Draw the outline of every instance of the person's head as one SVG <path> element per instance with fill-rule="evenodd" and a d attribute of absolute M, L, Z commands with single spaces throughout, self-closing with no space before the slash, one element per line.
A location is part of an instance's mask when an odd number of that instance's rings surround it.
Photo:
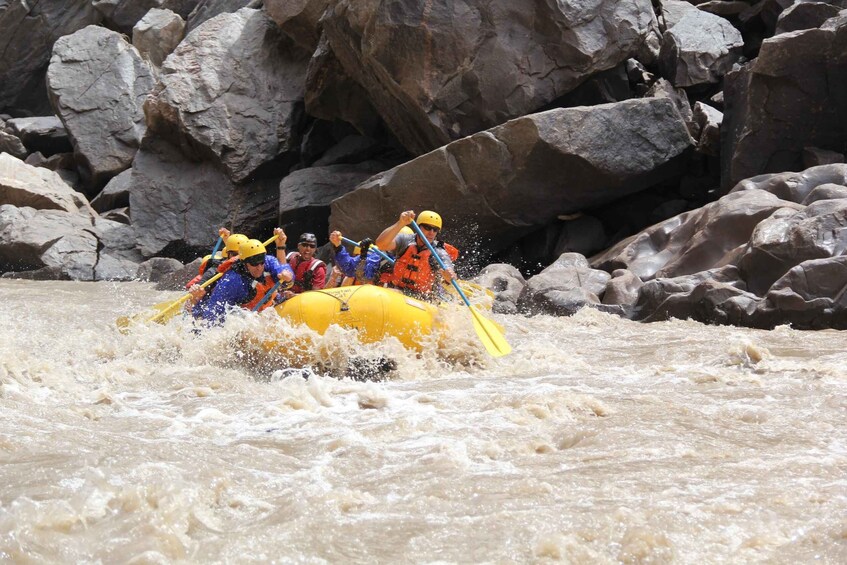
<path fill-rule="evenodd" d="M 245 242 L 249 239 L 246 235 L 242 234 L 231 234 L 227 239 L 225 247 L 225 252 L 227 257 L 230 258 L 234 256 L 239 254 L 239 249 L 241 244 Z"/>
<path fill-rule="evenodd" d="M 415 233 L 413 229 L 409 226 L 405 226 L 400 230 L 399 234 L 407 234 L 414 235 Z"/>
<path fill-rule="evenodd" d="M 240 259 L 244 264 L 252 277 L 257 278 L 263 274 L 266 251 L 263 243 L 255 239 L 248 239 L 239 246 L 239 253 Z"/>
<path fill-rule="evenodd" d="M 435 212 L 427 210 L 420 213 L 417 217 L 416 221 L 422 232 L 430 242 L 434 241 L 442 226 L 442 220 L 440 215 Z"/>
<path fill-rule="evenodd" d="M 298 251 L 303 259 L 307 260 L 311 259 L 315 252 L 317 245 L 317 240 L 315 234 L 306 232 L 300 235 L 298 242 Z"/>

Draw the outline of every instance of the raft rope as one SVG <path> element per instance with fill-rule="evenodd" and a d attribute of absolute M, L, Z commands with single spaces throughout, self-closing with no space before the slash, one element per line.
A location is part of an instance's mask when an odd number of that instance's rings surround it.
<path fill-rule="evenodd" d="M 361 285 L 351 292 L 349 296 L 345 300 L 337 296 L 322 289 L 318 289 L 313 291 L 314 292 L 325 294 L 332 297 L 341 302 L 341 306 L 340 311 L 343 312 L 349 311 L 349 306 L 348 301 L 365 285 Z"/>

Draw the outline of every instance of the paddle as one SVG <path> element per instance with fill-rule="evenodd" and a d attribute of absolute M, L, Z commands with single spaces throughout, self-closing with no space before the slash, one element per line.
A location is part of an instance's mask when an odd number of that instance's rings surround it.
<path fill-rule="evenodd" d="M 258 310 L 269 300 L 280 286 L 283 280 L 279 279 L 269 290 L 264 296 L 260 302 L 253 306 L 252 310 L 250 311 L 255 312 Z"/>
<path fill-rule="evenodd" d="M 164 323 L 178 310 L 176 309 L 191 297 L 189 292 L 173 302 L 164 302 L 153 305 L 150 309 L 159 311 L 152 316 L 143 320 L 145 322 L 155 322 Z M 144 313 L 139 313 L 131 317 L 123 316 L 116 320 L 116 324 L 121 332 L 124 334 L 130 325 L 138 322 Z M 218 273 L 200 286 L 201 288 L 205 288 L 219 279 L 225 273 Z M 278 237 L 275 235 L 262 243 L 266 247 Z M 219 245 L 222 241 L 220 237 L 218 243 L 213 251 L 212 256 L 217 252 Z"/>
<path fill-rule="evenodd" d="M 393 265 L 395 262 L 395 260 L 378 248 L 374 243 L 368 248 L 373 250 L 384 259 Z M 355 246 L 359 246 L 360 243 L 345 237 L 341 237 L 342 241 L 347 244 Z"/>
<path fill-rule="evenodd" d="M 486 318 L 473 307 L 470 303 L 464 292 L 458 284 L 454 277 L 451 282 L 472 314 L 475 331 L 489 354 L 495 357 L 507 355 L 512 349 L 494 322 Z M 442 270 L 446 270 L 446 266 L 429 241 L 424 235 L 417 223 L 413 219 L 410 224 L 423 242 L 427 245 L 432 255 L 437 261 Z"/>

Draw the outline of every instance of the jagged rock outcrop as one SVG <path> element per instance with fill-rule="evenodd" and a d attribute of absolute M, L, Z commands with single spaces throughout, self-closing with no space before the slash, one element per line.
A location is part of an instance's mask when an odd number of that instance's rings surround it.
<path fill-rule="evenodd" d="M 663 76 L 676 87 L 687 87 L 701 84 L 718 82 L 732 67 L 741 55 L 744 44 L 742 36 L 726 19 L 698 9 L 688 2 L 668 0 L 661 3 L 667 27 L 662 37 L 662 45 L 659 57 L 659 66 Z"/>
<path fill-rule="evenodd" d="M 820 27 L 824 22 L 830 18 L 838 15 L 840 8 L 829 3 L 823 2 L 815 2 L 803 1 L 792 4 L 780 13 L 775 26 L 775 34 L 779 34 L 794 31 L 816 28 Z"/>
<path fill-rule="evenodd" d="M 244 7 L 257 7 L 261 4 L 261 0 L 200 0 L 191 12 L 186 19 L 187 23 L 186 31 L 189 32 L 210 19 L 218 15 L 225 13 L 233 13 Z"/>
<path fill-rule="evenodd" d="M 133 28 L 151 9 L 159 9 L 172 11 L 184 19 L 200 4 L 202 0 L 93 0 L 92 4 L 102 15 L 109 27 L 116 29 L 125 34 L 130 35 Z"/>
<path fill-rule="evenodd" d="M 91 196 L 95 195 L 110 178 L 129 167 L 146 129 L 142 107 L 142 102 L 154 85 L 154 77 L 148 63 L 142 59 L 137 50 L 119 34 L 101 27 L 90 26 L 56 41 L 47 75 L 48 88 L 52 103 L 71 137 L 80 172 Z"/>
<path fill-rule="evenodd" d="M 220 163 L 234 182 L 242 182 L 257 174 L 261 168 L 282 160 L 299 146 L 299 129 L 308 55 L 290 44 L 263 11 L 243 7 L 239 12 L 222 14 L 208 21 L 188 35 L 163 65 L 160 82 L 144 106 L 149 126 L 157 133 L 197 152 L 198 157 L 211 158 Z"/>
<path fill-rule="evenodd" d="M 0 108 L 11 107 L 28 110 L 36 114 L 48 113 L 50 109 L 45 86 L 45 75 L 53 44 L 58 38 L 100 21 L 101 16 L 92 5 L 91 0 L 67 0 L 50 2 L 25 0 L 8 0 L 0 3 L 0 79 Z"/>
<path fill-rule="evenodd" d="M 847 12 L 837 17 L 829 19 L 821 28 L 778 35 L 763 41 L 758 57 L 738 70 L 727 74 L 725 82 L 725 117 L 723 125 L 726 135 L 722 149 L 722 184 L 728 188 L 740 181 L 760 174 L 802 170 L 802 152 L 805 147 L 810 146 L 842 152 L 847 132 L 847 99 L 843 95 L 847 87 Z"/>
<path fill-rule="evenodd" d="M 0 203 L 13 205 L 19 207 L 29 207 L 40 210 L 59 210 L 76 213 L 81 212 L 88 214 L 93 212 L 83 195 L 75 191 L 63 181 L 59 175 L 45 168 L 31 166 L 16 158 L 6 153 L 0 153 Z"/>
<path fill-rule="evenodd" d="M 42 270 L 42 278 L 72 279 L 85 281 L 100 280 L 131 280 L 134 276 L 141 258 L 135 247 L 135 237 L 130 226 L 78 213 L 55 210 L 42 210 L 5 204 L 0 206 L 0 270 L 7 272 Z"/>
<path fill-rule="evenodd" d="M 179 15 L 169 10 L 152 9 L 133 27 L 132 36 L 132 44 L 151 64 L 158 68 L 169 54 L 173 51 L 183 38 L 185 33 L 185 22 Z"/>
<path fill-rule="evenodd" d="M 478 234 L 490 234 L 490 244 L 485 247 L 493 252 L 504 248 L 535 227 L 544 226 L 559 215 L 573 212 L 639 191 L 675 174 L 674 163 L 692 143 L 685 124 L 671 101 L 664 99 L 640 99 L 605 105 L 553 110 L 524 117 L 453 143 L 371 178 L 357 189 L 333 201 L 331 223 L 355 239 L 373 235 L 374 226 L 386 226 L 394 222 L 402 209 L 436 208 L 446 219 L 444 230 L 461 248 L 479 245 Z M 368 232 L 362 225 L 362 218 L 368 218 Z"/>
<path fill-rule="evenodd" d="M 119 174 L 111 179 L 101 192 L 91 201 L 91 205 L 97 212 L 102 213 L 119 208 L 124 208 L 129 206 L 129 195 L 131 180 L 132 170 L 129 169 Z"/>
<path fill-rule="evenodd" d="M 399 141 L 413 154 L 423 154 L 449 142 L 534 111 L 566 93 L 594 73 L 614 67 L 637 53 L 649 51 L 648 41 L 656 35 L 655 17 L 649 0 L 625 2 L 602 0 L 589 5 L 572 2 L 536 2 L 532 0 L 468 0 L 456 3 L 421 2 L 404 0 L 387 3 L 376 0 L 339 0 L 332 3 L 322 19 L 323 31 L 331 48 L 349 76 L 364 88 L 375 108 Z"/>

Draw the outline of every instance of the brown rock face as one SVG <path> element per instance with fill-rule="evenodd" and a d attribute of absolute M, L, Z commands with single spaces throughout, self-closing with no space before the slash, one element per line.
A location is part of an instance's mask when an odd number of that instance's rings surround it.
<path fill-rule="evenodd" d="M 435 209 L 443 215 L 448 240 L 464 245 L 479 244 L 480 234 L 495 234 L 486 249 L 494 251 L 504 248 L 532 229 L 543 226 L 559 215 L 581 210 L 643 189 L 674 175 L 674 163 L 693 142 L 673 102 L 667 99 L 640 99 L 598 106 L 553 110 L 524 117 L 453 143 L 373 177 L 353 191 L 332 202 L 331 225 L 356 238 L 375 235 L 384 227 L 394 222 L 403 209 Z"/>
<path fill-rule="evenodd" d="M 573 1 L 543 2 L 532 0 L 458 0 L 450 3 L 431 0 L 338 0 L 327 11 L 322 19 L 324 35 L 347 74 L 367 91 L 375 108 L 400 142 L 413 154 L 422 154 L 447 143 L 534 111 L 574 88 L 592 74 L 616 66 L 644 47 L 649 35 L 654 33 L 655 17 L 649 0 L 580 2 Z"/>

